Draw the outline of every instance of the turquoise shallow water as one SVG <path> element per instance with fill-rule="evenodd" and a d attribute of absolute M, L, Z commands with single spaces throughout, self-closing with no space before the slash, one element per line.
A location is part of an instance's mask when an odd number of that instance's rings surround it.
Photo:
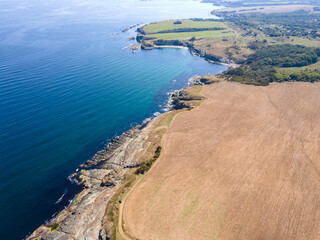
<path fill-rule="evenodd" d="M 105 145 L 108 139 L 120 134 L 162 109 L 170 91 L 186 86 L 188 79 L 196 74 L 218 73 L 226 69 L 225 66 L 209 64 L 198 57 L 192 57 L 187 50 L 171 49 L 164 49 L 131 53 L 126 46 L 131 43 L 128 38 L 134 35 L 134 31 L 118 34 L 114 34 L 125 28 L 138 23 L 146 23 L 157 20 L 193 17 L 207 17 L 212 6 L 193 1 L 140 1 L 136 0 L 110 1 L 99 0 L 87 2 L 83 0 L 55 1 L 39 1 L 0 0 L 0 169 L 0 239 L 21 239 L 66 205 L 75 190 L 67 178 L 77 167 Z"/>

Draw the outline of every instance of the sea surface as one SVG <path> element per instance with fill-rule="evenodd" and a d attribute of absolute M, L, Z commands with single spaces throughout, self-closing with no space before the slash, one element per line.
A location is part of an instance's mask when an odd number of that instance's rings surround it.
<path fill-rule="evenodd" d="M 182 49 L 163 49 L 148 51 L 137 51 L 134 55 L 127 45 L 136 43 L 127 39 L 135 35 L 134 28 L 122 34 L 122 30 L 133 25 L 160 20 L 196 17 L 210 17 L 209 12 L 215 8 L 211 5 L 189 0 L 180 1 L 160 0 L 156 1 L 120 0 L 0 0 L 0 176 L 0 240 L 22 239 L 68 204 L 77 188 L 68 181 L 68 176 L 74 172 L 79 164 L 83 163 L 106 145 L 109 140 L 164 109 L 170 91 L 186 86 L 190 77 L 207 73 L 215 74 L 225 70 L 226 66 L 210 64 Z"/>

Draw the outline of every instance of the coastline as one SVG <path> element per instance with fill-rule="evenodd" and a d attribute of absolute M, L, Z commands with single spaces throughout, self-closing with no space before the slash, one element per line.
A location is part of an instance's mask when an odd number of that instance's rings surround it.
<path fill-rule="evenodd" d="M 130 47 L 130 50 L 134 53 L 139 49 L 145 50 L 149 50 L 165 48 L 172 48 L 189 50 L 190 53 L 194 56 L 198 56 L 206 61 L 210 63 L 222 65 L 229 67 L 235 67 L 241 66 L 233 61 L 228 58 L 225 58 L 218 56 L 206 53 L 204 50 L 204 52 L 200 49 L 195 48 L 194 45 L 187 41 L 182 41 L 178 40 L 176 41 L 164 40 L 162 41 L 166 43 L 164 44 L 160 44 L 158 45 L 155 40 L 155 42 L 147 42 L 145 41 L 150 39 L 145 39 L 143 38 L 147 35 L 143 35 L 139 29 L 137 30 L 138 34 L 136 38 L 136 39 L 138 43 Z M 141 27 L 142 28 L 149 24 L 146 24 Z"/>
<path fill-rule="evenodd" d="M 169 126 L 166 119 L 169 118 L 169 125 L 172 120 L 171 115 L 175 116 L 178 112 L 189 110 L 195 107 L 205 99 L 197 95 L 194 90 L 209 82 L 201 77 L 197 76 L 189 79 L 190 85 L 182 89 L 172 92 L 168 98 L 169 110 L 152 118 L 147 119 L 137 126 L 132 128 L 121 135 L 112 139 L 108 145 L 98 152 L 89 160 L 79 166 L 75 173 L 69 176 L 69 180 L 83 188 L 67 206 L 52 219 L 39 227 L 27 238 L 27 240 L 44 239 L 69 239 L 71 236 L 77 238 L 81 236 L 85 236 L 91 238 L 97 238 L 106 237 L 108 233 L 105 229 L 105 210 L 107 205 L 116 193 L 125 183 L 130 176 L 135 175 L 135 170 L 144 162 L 151 158 L 154 152 L 156 147 L 160 146 L 166 131 Z M 160 132 L 153 136 L 158 127 L 163 129 Z M 166 126 L 160 126 L 164 120 Z"/>
<path fill-rule="evenodd" d="M 171 122 L 179 112 L 194 108 L 195 106 L 189 107 L 178 104 L 178 108 L 155 117 L 149 121 L 142 123 L 119 136 L 111 140 L 110 144 L 100 151 L 95 154 L 92 159 L 79 166 L 79 171 L 70 176 L 70 179 L 85 187 L 69 206 L 64 210 L 47 226 L 40 226 L 28 239 L 36 239 L 40 237 L 44 239 L 67 239 L 71 236 L 76 239 L 81 236 L 103 239 L 108 239 L 108 234 L 116 228 L 116 235 L 120 231 L 120 235 L 126 239 L 126 234 L 123 228 L 121 212 L 124 204 L 119 204 L 127 198 L 132 190 L 145 176 L 135 176 L 135 169 L 141 166 L 143 162 L 141 159 L 148 159 L 154 153 L 154 148 L 162 145 L 155 144 L 148 153 L 149 147 L 155 143 L 149 138 L 158 127 L 159 122 L 176 110 L 164 133 L 159 134 L 157 141 L 162 140 L 170 126 Z M 230 67 L 238 66 L 225 59 L 220 61 L 212 61 L 204 55 L 196 51 L 190 46 L 163 45 L 159 46 L 156 45 L 147 49 L 169 48 L 188 49 L 192 55 L 197 55 L 209 62 L 224 65 Z M 110 226 L 110 222 L 108 222 L 106 207 L 107 203 L 115 205 L 119 212 L 118 223 L 118 228 L 114 225 Z M 175 101 L 170 98 L 178 98 L 178 102 L 195 101 L 201 101 L 200 106 L 203 102 L 204 98 L 200 99 L 194 98 L 188 99 L 187 95 L 183 95 L 184 88 L 170 94 L 169 101 Z M 196 79 L 190 88 L 194 88 L 197 84 L 201 85 L 206 83 L 201 81 L 201 77 Z M 130 181 L 129 189 L 124 190 L 125 186 Z M 87 222 L 93 215 L 95 219 L 91 222 Z M 134 175 L 134 180 L 130 179 Z"/>
<path fill-rule="evenodd" d="M 233 68 L 240 66 L 240 65 L 233 62 L 227 59 L 220 59 L 219 57 L 215 56 L 209 56 L 216 58 L 216 60 L 211 60 L 210 57 L 205 54 L 201 53 L 201 51 L 194 48 L 187 44 L 188 45 L 176 45 L 172 44 L 164 45 L 156 45 L 145 47 L 142 42 L 137 44 L 135 44 L 129 48 L 134 53 L 139 49 L 141 48 L 143 50 L 149 50 L 165 48 L 184 49 L 189 51 L 193 56 L 198 56 L 206 61 L 210 63 L 215 64 L 223 65 L 229 67 L 235 67 Z M 138 42 L 140 41 L 138 40 L 137 40 Z"/>
<path fill-rule="evenodd" d="M 149 122 L 145 127 L 139 128 L 144 124 L 141 124 L 125 132 L 120 136 L 115 138 L 103 149 L 99 151 L 89 160 L 85 163 L 79 166 L 79 169 L 68 178 L 72 181 L 79 185 L 83 186 L 83 190 L 77 195 L 73 202 L 62 211 L 46 225 L 42 225 L 33 232 L 27 239 L 70 239 L 70 237 L 76 237 L 85 236 L 98 239 L 102 230 L 101 222 L 103 218 L 106 205 L 109 200 L 121 184 L 127 173 L 133 168 L 140 165 L 137 163 L 138 155 L 143 153 L 148 145 L 146 141 L 148 133 L 157 120 L 157 116 Z"/>
<path fill-rule="evenodd" d="M 178 113 L 195 108 L 202 104 L 205 98 L 200 92 L 194 94 L 192 89 L 215 82 L 215 77 L 206 76 L 203 78 L 199 76 L 195 76 L 188 80 L 190 85 L 170 93 L 168 100 L 168 108 L 165 112 L 150 118 L 145 119 L 142 123 L 134 127 L 110 140 L 109 144 L 102 149 L 95 153 L 93 157 L 78 167 L 74 173 L 70 175 L 68 179 L 73 183 L 79 186 L 81 190 L 73 199 L 69 200 L 70 204 L 61 211 L 54 214 L 54 217 L 40 226 L 30 235 L 26 238 L 27 240 L 44 239 L 66 239 L 82 237 L 105 239 L 110 232 L 110 229 L 106 230 L 108 224 L 105 218 L 106 207 L 112 200 L 119 190 L 125 185 L 128 178 L 135 174 L 135 170 L 144 162 L 151 158 L 157 146 L 162 144 L 162 140 L 167 132 L 163 132 L 155 139 L 149 139 L 161 121 L 167 118 L 174 118 Z M 155 46 L 146 50 L 166 48 L 184 49 L 190 51 L 191 55 L 200 57 L 210 63 L 224 65 L 230 67 L 232 63 L 211 60 L 188 45 L 184 46 L 170 45 L 165 45 Z M 138 42 L 129 48 L 134 53 L 138 48 L 145 49 L 142 44 Z M 142 24 L 133 26 L 135 27 L 139 26 Z M 153 142 L 157 142 L 156 146 Z"/>
<path fill-rule="evenodd" d="M 214 8 L 209 4 L 199 4 L 195 2 L 181 3 L 176 1 L 165 3 L 128 1 L 119 7 L 117 2 L 98 3 L 94 2 L 88 4 L 88 9 L 71 4 L 68 13 L 58 11 L 56 4 L 45 4 L 40 8 L 16 9 L 14 5 L 5 4 L 4 8 L 22 14 L 30 23 L 37 22 L 28 12 L 35 11 L 43 13 L 39 18 L 46 27 L 42 29 L 37 23 L 32 25 L 37 31 L 28 31 L 21 44 L 21 52 L 10 48 L 3 57 L 4 63 L 9 68 L 3 68 L 4 77 L 11 82 L 4 88 L 5 100 L 10 100 L 5 104 L 4 119 L 7 133 L 10 137 L 3 136 L 3 165 L 8 168 L 3 178 L 9 180 L 2 183 L 3 199 L 7 206 L 1 212 L 9 216 L 7 220 L 3 219 L 5 228 L 1 233 L 4 239 L 25 239 L 37 228 L 46 221 L 55 229 L 54 218 L 66 207 L 79 201 L 75 196 L 78 192 L 79 186 L 67 180 L 69 176 L 76 171 L 77 167 L 92 157 L 99 150 L 105 147 L 113 137 L 119 135 L 157 112 L 162 112 L 164 100 L 168 98 L 167 93 L 183 87 L 192 73 L 201 74 L 226 70 L 224 66 L 212 66 L 198 58 L 194 58 L 185 50 L 160 50 L 148 53 L 139 51 L 134 55 L 125 47 L 130 44 L 134 44 L 136 40 L 130 38 L 137 34 L 133 28 L 136 24 L 176 18 L 207 17 Z M 15 28 L 8 24 L 8 33 L 27 28 L 26 22 L 19 18 L 11 20 L 20 25 Z M 32 50 L 34 39 L 43 39 L 44 33 L 48 41 L 42 41 L 36 54 L 25 54 Z M 58 21 L 48 21 L 48 16 Z M 30 91 L 22 91 L 28 86 Z M 11 14 L 7 14 L 9 23 Z M 29 170 L 24 172 L 26 165 Z M 63 40 L 67 35 L 68 41 Z"/>
<path fill-rule="evenodd" d="M 209 59 L 206 55 L 201 55 L 203 54 L 199 53 L 189 46 L 181 46 L 169 45 L 166 45 L 162 46 L 155 46 L 154 50 L 155 49 L 164 48 L 173 48 L 189 50 L 192 55 L 194 56 L 198 56 L 204 60 L 210 63 L 215 64 L 223 65 L 228 67 L 228 68 L 232 67 L 235 68 L 239 66 L 241 66 L 240 65 L 230 61 L 226 59 L 218 59 L 221 61 L 214 61 Z"/>
<path fill-rule="evenodd" d="M 135 189 L 149 174 L 149 172 L 146 173 L 146 174 L 134 182 L 130 187 L 128 191 L 124 193 L 121 200 L 121 205 L 120 203 L 118 213 L 119 215 L 117 220 L 118 228 L 118 234 L 120 234 L 120 238 L 126 240 L 135 239 L 127 232 L 125 227 L 125 223 L 123 219 L 123 211 L 126 203 L 130 196 L 130 195 Z M 212 75 L 211 81 L 207 82 L 201 82 L 201 77 L 195 77 L 190 81 L 192 81 L 194 85 L 190 86 L 190 88 L 194 88 L 200 85 L 200 89 L 198 93 L 198 97 L 200 96 L 202 97 L 195 100 L 198 101 L 197 105 L 192 107 L 191 109 L 186 109 L 191 111 L 197 109 L 201 106 L 207 101 L 207 97 L 203 94 L 203 86 L 208 85 L 215 83 L 222 81 L 221 80 Z M 183 109 L 185 110 L 175 113 L 171 120 L 170 125 L 167 131 L 162 137 L 162 145 L 164 145 L 164 140 L 167 134 L 170 129 L 171 124 L 178 115 L 184 112 L 185 112 L 186 108 Z M 156 161 L 153 167 L 157 165 L 160 161 Z M 176 90 L 179 91 L 181 90 Z"/>
<path fill-rule="evenodd" d="M 207 102 L 196 114 L 184 113 L 185 119 L 178 117 L 172 127 L 172 131 L 166 135 L 170 139 L 165 146 L 166 152 L 154 165 L 158 165 L 136 182 L 122 197 L 119 209 L 117 236 L 121 239 L 160 238 L 169 239 L 206 238 L 210 236 L 216 236 L 220 239 L 241 237 L 247 239 L 253 236 L 259 239 L 268 228 L 268 237 L 278 236 L 282 239 L 295 237 L 300 239 L 306 236 L 316 236 L 318 232 L 310 227 L 317 215 L 314 211 L 317 207 L 317 192 L 299 191 L 304 181 L 316 188 L 318 172 L 313 162 L 317 159 L 310 156 L 319 134 L 315 133 L 313 140 L 305 139 L 306 122 L 310 123 L 309 134 L 314 131 L 314 121 L 317 115 L 316 106 L 312 109 L 304 99 L 308 99 L 311 92 L 316 100 L 318 92 L 317 86 L 313 92 L 309 85 L 304 83 L 305 92 L 301 93 L 298 83 L 274 83 L 267 87 L 248 86 L 227 81 L 207 88 L 212 90 Z M 293 137 L 286 138 L 279 130 L 280 121 L 286 134 L 288 126 L 296 131 Z M 292 223 L 292 229 L 298 229 L 296 233 L 279 231 L 279 226 L 285 227 Z M 301 155 L 291 159 L 287 151 L 297 153 L 301 143 Z M 144 49 L 149 50 L 160 47 L 150 41 Z M 211 211 L 207 220 L 208 225 L 204 225 L 204 221 L 199 221 L 199 216 L 204 216 Z M 309 180 L 304 177 L 309 170 L 310 160 L 312 164 L 312 175 Z M 282 156 L 278 155 L 280 145 L 286 141 Z M 292 190 L 300 196 L 299 201 L 288 193 Z M 262 219 L 266 208 L 271 213 L 267 219 Z M 284 190 L 282 182 L 285 177 L 289 191 Z M 270 131 L 274 131 L 275 141 L 270 141 Z M 295 204 L 295 216 L 292 215 L 291 203 Z M 199 52 L 194 52 L 208 61 L 213 62 Z M 296 122 L 292 120 L 293 112 L 298 114 Z M 299 161 L 299 164 L 292 168 L 292 161 Z M 220 232 L 230 234 L 219 238 Z M 294 170 L 295 183 L 290 175 Z M 212 216 L 216 216 L 215 225 L 213 226 Z M 267 162 L 271 159 L 274 163 L 273 167 Z M 299 215 L 299 211 L 308 213 L 303 216 Z M 269 155 L 271 148 L 276 154 Z M 192 46 L 187 44 L 188 48 L 192 53 Z M 210 192 L 211 186 L 216 187 L 214 191 Z M 231 63 L 221 61 L 230 67 Z M 310 143 L 310 149 L 304 148 Z M 305 198 L 310 205 L 305 205 Z M 160 226 L 159 219 L 164 220 Z M 262 135 L 266 139 L 260 141 Z M 283 169 L 279 170 L 279 162 Z M 277 176 L 269 176 L 277 172 Z M 225 224 L 223 231 L 221 222 Z M 303 228 L 299 228 L 302 224 L 306 224 Z M 301 105 L 307 105 L 305 110 Z M 287 166 L 282 165 L 287 160 Z M 263 209 L 260 212 L 252 210 Z M 144 179 L 143 184 L 137 186 Z M 127 210 L 127 217 L 123 215 Z M 301 176 L 298 181 L 296 176 Z M 279 140 L 279 144 L 273 143 Z M 221 174 L 224 170 L 227 174 Z M 245 175 L 247 180 L 243 181 Z M 252 182 L 256 182 L 248 187 Z M 274 222 L 278 223 L 275 227 Z"/>

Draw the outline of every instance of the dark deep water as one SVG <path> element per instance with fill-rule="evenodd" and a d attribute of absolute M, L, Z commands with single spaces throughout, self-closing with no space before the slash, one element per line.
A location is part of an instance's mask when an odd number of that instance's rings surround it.
<path fill-rule="evenodd" d="M 214 74 L 226 70 L 225 66 L 210 64 L 197 57 L 193 57 L 187 50 L 170 49 L 130 52 L 126 46 L 131 43 L 128 38 L 134 35 L 134 31 L 118 34 L 123 29 L 138 23 L 147 23 L 151 21 L 180 18 L 199 17 L 207 17 L 213 6 L 193 1 L 181 1 L 95 0 L 91 1 L 79 0 L 51 0 L 44 1 L 0 0 L 0 175 L 0 239 L 22 239 L 56 212 L 67 204 L 76 188 L 66 179 L 79 166 L 105 145 L 107 140 L 119 134 L 163 109 L 169 91 L 184 87 L 191 76 L 210 73 Z"/>

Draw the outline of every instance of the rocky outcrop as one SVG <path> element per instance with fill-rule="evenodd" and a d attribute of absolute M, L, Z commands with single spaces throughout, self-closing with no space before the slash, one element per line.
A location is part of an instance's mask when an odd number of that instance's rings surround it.
<path fill-rule="evenodd" d="M 199 76 L 196 76 L 192 77 L 189 81 L 191 84 L 196 85 L 203 85 L 205 84 L 201 81 L 201 77 Z"/>
<path fill-rule="evenodd" d="M 144 38 L 144 36 L 140 34 L 139 33 L 136 37 L 137 42 L 142 42 L 142 41 Z"/>
<path fill-rule="evenodd" d="M 141 49 L 146 50 L 151 50 L 156 48 L 156 46 L 153 41 L 150 41 L 144 40 L 142 41 L 141 42 Z"/>
<path fill-rule="evenodd" d="M 49 240 L 54 239 L 65 240 L 78 239 L 76 240 L 87 239 L 106 239 L 101 237 L 106 235 L 102 227 L 104 224 L 103 217 L 105 213 L 106 206 L 108 202 L 120 185 L 125 174 L 130 168 L 140 166 L 139 159 L 149 145 L 148 138 L 149 133 L 156 121 L 156 119 L 148 123 L 146 127 L 137 126 L 124 133 L 120 136 L 115 138 L 102 150 L 96 153 L 93 157 L 85 163 L 79 166 L 79 171 L 71 175 L 69 179 L 85 186 L 83 190 L 71 204 L 54 219 L 46 225 L 42 225 L 29 236 L 28 240 L 43 239 Z M 53 225 L 57 227 L 54 230 L 52 227 Z"/>
<path fill-rule="evenodd" d="M 202 76 L 197 76 L 193 77 L 190 81 L 193 85 L 205 85 L 214 83 L 219 82 L 222 80 L 214 75 L 204 75 Z"/>
<path fill-rule="evenodd" d="M 80 169 L 89 169 L 93 167 L 101 169 L 123 169 L 129 167 L 134 166 L 138 164 L 137 160 L 132 153 L 134 153 L 136 147 L 143 148 L 142 144 L 138 144 L 139 140 L 144 140 L 140 137 L 141 133 L 141 129 L 138 126 L 127 131 L 121 135 L 114 138 L 110 142 L 104 149 L 98 152 L 89 160 L 86 163 L 79 166 Z"/>
<path fill-rule="evenodd" d="M 188 109 L 192 108 L 192 105 L 191 105 L 187 102 L 197 100 L 202 100 L 202 98 L 196 97 L 189 95 L 185 89 L 180 89 L 182 90 L 177 90 L 171 93 L 169 99 L 169 104 L 173 110 Z"/>
<path fill-rule="evenodd" d="M 140 23 L 141 24 L 136 24 L 122 30 L 123 34 L 124 33 L 130 30 L 131 29 L 138 27 L 138 26 L 142 24 Z"/>
<path fill-rule="evenodd" d="M 135 44 L 130 47 L 130 50 L 134 53 L 141 48 L 141 44 L 139 43 L 137 44 Z"/>
<path fill-rule="evenodd" d="M 220 82 L 222 81 L 222 78 L 220 78 L 214 75 L 205 75 L 201 76 L 199 81 L 204 84 L 210 84 Z"/>
<path fill-rule="evenodd" d="M 210 54 L 205 51 L 201 49 L 199 49 L 195 46 L 193 41 L 189 41 L 187 44 L 187 46 L 192 54 L 195 55 L 197 55 L 201 57 L 210 62 L 216 63 L 220 63 L 223 62 L 221 58 L 217 56 Z"/>
<path fill-rule="evenodd" d="M 102 180 L 100 186 L 102 187 L 106 186 L 107 187 L 112 187 L 116 186 L 118 180 L 116 176 L 117 176 L 118 172 L 117 170 L 112 170 L 114 171 L 110 172 L 107 174 L 105 176 Z"/>

